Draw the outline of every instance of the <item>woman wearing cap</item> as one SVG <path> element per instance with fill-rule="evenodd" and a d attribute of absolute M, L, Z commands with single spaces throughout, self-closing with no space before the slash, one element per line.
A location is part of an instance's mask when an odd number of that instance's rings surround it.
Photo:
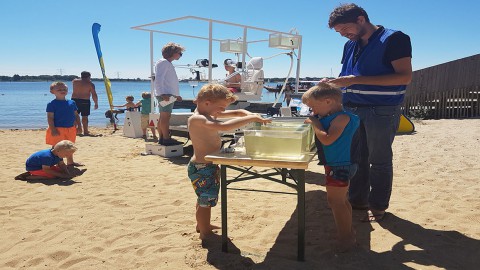
<path fill-rule="evenodd" d="M 224 64 L 225 70 L 229 73 L 227 74 L 227 78 L 225 81 L 225 85 L 228 89 L 234 93 L 240 92 L 241 91 L 240 87 L 241 79 L 241 75 L 238 73 L 232 76 L 231 75 L 235 72 L 236 64 L 232 59 L 226 59 L 224 60 Z"/>

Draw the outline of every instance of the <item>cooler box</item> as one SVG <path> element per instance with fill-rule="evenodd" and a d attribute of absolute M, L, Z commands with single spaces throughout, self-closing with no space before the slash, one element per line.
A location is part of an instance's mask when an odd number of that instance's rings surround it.
<path fill-rule="evenodd" d="M 143 133 L 141 127 L 141 113 L 137 111 L 126 111 L 125 114 L 124 124 L 123 128 L 123 132 L 124 136 L 132 138 L 139 138 L 143 136 Z"/>
<path fill-rule="evenodd" d="M 146 146 L 145 150 L 147 154 L 158 155 L 159 155 L 163 157 L 169 157 L 182 156 L 183 154 L 183 146 L 182 144 L 169 146 L 166 146 L 158 144 L 146 144 Z"/>
<path fill-rule="evenodd" d="M 310 124 L 303 124 L 303 122 L 293 121 L 279 121 L 277 122 L 273 121 L 272 123 L 265 125 L 257 126 L 244 130 L 245 153 L 251 157 L 266 158 L 297 159 L 302 157 L 305 153 L 310 152 L 314 145 L 313 134 L 313 130 Z"/>

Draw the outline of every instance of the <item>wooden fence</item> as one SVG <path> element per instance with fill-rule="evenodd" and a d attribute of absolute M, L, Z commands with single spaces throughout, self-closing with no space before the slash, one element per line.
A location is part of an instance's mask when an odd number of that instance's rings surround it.
<path fill-rule="evenodd" d="M 412 118 L 439 119 L 462 118 L 476 117 L 480 116 L 480 86 L 475 87 L 456 89 L 440 92 L 420 92 L 412 94 L 405 98 L 403 110 L 404 114 Z"/>
<path fill-rule="evenodd" d="M 439 119 L 476 117 L 480 116 L 480 54 L 471 56 L 413 72 L 412 82 L 408 85 L 403 110 L 404 114 L 410 117 L 415 117 L 419 116 L 423 118 L 435 119 Z"/>

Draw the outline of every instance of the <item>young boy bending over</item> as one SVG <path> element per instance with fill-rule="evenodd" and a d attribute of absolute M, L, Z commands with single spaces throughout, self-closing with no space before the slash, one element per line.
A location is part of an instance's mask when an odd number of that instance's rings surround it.
<path fill-rule="evenodd" d="M 326 83 L 322 83 L 311 88 L 302 95 L 302 102 L 311 108 L 314 115 L 320 117 L 311 116 L 305 121 L 311 123 L 314 129 L 316 137 L 321 145 L 319 151 L 319 158 L 325 160 L 325 169 L 327 200 L 332 210 L 338 233 L 338 240 L 337 251 L 341 252 L 345 252 L 354 246 L 356 242 L 353 228 L 352 227 L 352 208 L 347 197 L 349 182 L 356 172 L 357 166 L 355 154 L 356 140 L 355 134 L 359 126 L 359 120 L 358 116 L 344 110 L 342 104 L 342 93 L 340 89 Z"/>
<path fill-rule="evenodd" d="M 202 87 L 194 101 L 197 107 L 194 113 L 188 120 L 188 127 L 191 140 L 193 145 L 194 153 L 188 166 L 188 174 L 196 194 L 198 197 L 196 207 L 196 212 L 197 230 L 200 234 L 200 239 L 204 239 L 208 236 L 212 234 L 212 229 L 219 228 L 210 224 L 211 212 L 211 208 L 217 204 L 220 184 L 219 181 L 219 170 L 218 166 L 207 162 L 205 156 L 219 151 L 221 147 L 221 140 L 219 132 L 226 131 L 238 128 L 248 123 L 253 122 L 266 123 L 271 121 L 256 114 L 251 113 L 245 110 L 226 110 L 226 108 L 238 98 L 224 86 L 217 84 L 207 84 Z M 224 122 L 216 120 L 223 117 L 234 118 Z"/>
<path fill-rule="evenodd" d="M 86 169 L 75 171 L 69 170 L 62 159 L 71 157 L 77 150 L 76 146 L 71 141 L 63 140 L 55 144 L 53 148 L 39 151 L 31 155 L 26 161 L 26 169 L 29 174 L 26 178 L 26 180 L 39 180 L 43 179 L 66 178 L 72 178 L 82 174 Z"/>

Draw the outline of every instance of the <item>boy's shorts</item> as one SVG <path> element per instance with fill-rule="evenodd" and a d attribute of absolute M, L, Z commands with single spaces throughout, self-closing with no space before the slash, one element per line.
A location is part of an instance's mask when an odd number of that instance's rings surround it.
<path fill-rule="evenodd" d="M 160 96 L 156 96 L 157 104 L 158 104 L 159 112 L 166 112 L 171 113 L 173 110 L 174 104 L 175 102 L 168 104 L 170 105 L 165 106 L 161 106 L 160 103 L 164 99 Z M 171 96 L 173 96 L 172 94 Z"/>
<path fill-rule="evenodd" d="M 59 133 L 60 134 L 56 136 L 52 136 L 50 128 L 47 129 L 46 134 L 46 144 L 52 145 L 53 146 L 59 142 L 63 140 L 68 140 L 74 143 L 76 140 L 76 133 L 77 131 L 75 126 L 67 128 L 63 127 L 57 127 L 57 129 Z"/>
<path fill-rule="evenodd" d="M 197 202 L 200 207 L 213 207 L 217 204 L 220 185 L 220 171 L 218 165 L 210 164 L 203 164 L 199 163 L 189 162 L 188 167 L 188 175 L 190 179 L 195 192 L 198 197 Z"/>
<path fill-rule="evenodd" d="M 148 128 L 149 126 L 149 115 L 147 114 L 141 114 L 141 126 L 142 130 Z M 152 127 L 153 129 L 153 126 Z"/>
<path fill-rule="evenodd" d="M 55 178 L 57 178 L 57 176 L 55 176 L 46 172 L 41 169 L 42 170 L 29 171 L 30 174 L 36 176 L 40 176 L 52 179 Z M 52 166 L 49 168 L 55 171 L 59 172 L 62 170 L 57 166 Z"/>
<path fill-rule="evenodd" d="M 358 166 L 357 164 L 350 164 L 352 165 L 338 166 L 331 166 L 325 165 L 326 186 L 341 187 L 348 187 L 349 183 L 349 182 L 355 174 L 357 172 Z"/>

